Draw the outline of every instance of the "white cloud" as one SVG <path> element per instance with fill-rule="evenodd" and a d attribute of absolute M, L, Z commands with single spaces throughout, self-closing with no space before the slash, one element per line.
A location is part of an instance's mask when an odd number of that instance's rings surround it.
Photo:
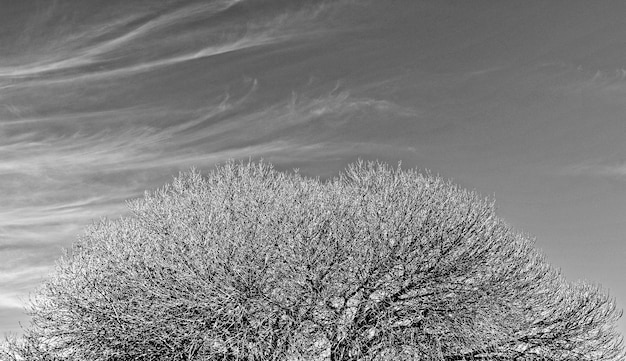
<path fill-rule="evenodd" d="M 245 22 L 238 25 L 241 29 L 235 31 L 231 28 L 206 26 L 203 31 L 185 33 L 175 32 L 171 35 L 164 30 L 170 27 L 205 19 L 225 11 L 244 0 L 224 0 L 191 4 L 149 20 L 128 30 L 125 29 L 132 20 L 136 21 L 138 16 L 96 25 L 77 34 L 73 34 L 62 40 L 55 39 L 55 43 L 61 43 L 57 48 L 51 49 L 43 55 L 25 56 L 34 59 L 21 65 L 0 67 L 0 79 L 28 78 L 32 86 L 39 85 L 119 77 L 153 70 L 189 61 L 223 54 L 235 51 L 274 43 L 310 35 L 327 32 L 326 28 L 315 25 L 314 20 L 332 5 L 324 2 L 313 7 L 304 7 L 300 9 L 280 12 L 268 18 Z M 194 47 L 185 47 L 185 51 L 170 49 L 171 45 L 193 39 L 190 43 L 204 44 Z M 127 50 L 135 48 L 144 49 L 151 49 L 150 54 L 162 54 L 143 58 Z M 110 39 L 97 41 L 109 34 L 121 33 Z M 55 71 L 59 74 L 50 77 Z M 8 82 L 6 87 L 12 86 Z"/>
<path fill-rule="evenodd" d="M 24 304 L 28 297 L 28 293 L 31 288 L 30 285 L 40 282 L 53 268 L 49 265 L 30 265 L 32 266 L 8 271 L 3 269 L 0 273 L 0 288 L 0 308 L 23 308 Z"/>
<path fill-rule="evenodd" d="M 563 173 L 571 175 L 584 175 L 591 176 L 614 177 L 626 177 L 626 162 L 624 161 L 613 162 L 601 161 L 589 161 L 568 166 L 563 168 Z"/>
<path fill-rule="evenodd" d="M 189 21 L 226 10 L 242 0 L 228 0 L 226 1 L 215 1 L 189 5 L 149 20 L 109 40 L 98 42 L 92 45 L 90 42 L 109 33 L 118 33 L 130 23 L 148 15 L 147 13 L 136 13 L 121 20 L 114 20 L 108 23 L 97 24 L 81 32 L 69 35 L 64 39 L 55 39 L 56 43 L 66 44 L 64 47 L 57 48 L 55 52 L 46 54 L 47 58 L 37 60 L 28 64 L 11 67 L 0 67 L 0 77 L 22 77 L 31 76 L 47 72 L 73 68 L 94 63 L 106 59 L 106 54 L 125 46 L 136 39 L 147 36 L 153 32 L 180 22 Z M 83 40 L 85 46 L 70 45 L 74 42 Z"/>

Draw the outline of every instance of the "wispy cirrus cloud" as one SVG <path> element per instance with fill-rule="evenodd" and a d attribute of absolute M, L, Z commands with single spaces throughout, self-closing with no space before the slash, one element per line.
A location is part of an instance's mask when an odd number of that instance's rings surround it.
<path fill-rule="evenodd" d="M 82 66 L 107 60 L 109 54 L 128 46 L 132 43 L 175 24 L 217 14 L 242 1 L 240 0 L 230 0 L 226 1 L 215 1 L 189 5 L 161 14 L 152 15 L 146 12 L 142 13 L 135 13 L 120 20 L 109 20 L 103 23 L 91 24 L 83 29 L 78 29 L 74 32 L 69 31 L 64 37 L 55 39 L 56 47 L 47 52 L 42 60 L 35 58 L 31 63 L 12 67 L 0 67 L 0 77 L 23 77 Z"/>
<path fill-rule="evenodd" d="M 50 270 L 50 266 L 33 265 L 29 265 L 29 267 L 24 267 L 9 273 L 0 273 L 0 289 L 4 292 L 0 292 L 0 308 L 10 307 L 11 308 L 21 308 L 24 302 L 20 302 L 24 295 L 19 293 L 20 288 L 24 288 L 20 291 L 23 291 L 29 283 L 40 280 Z M 14 287 L 6 287 L 9 285 Z M 15 290 L 16 287 L 19 290 Z"/>
<path fill-rule="evenodd" d="M 236 51 L 293 39 L 297 37 L 326 32 L 325 28 L 314 25 L 314 21 L 320 14 L 342 2 L 333 5 L 323 1 L 309 7 L 281 11 L 261 17 L 229 22 L 224 19 L 228 17 L 228 10 L 247 0 L 224 0 L 190 4 L 155 15 L 147 13 L 137 14 L 122 20 L 114 20 L 71 32 L 62 40 L 55 39 L 57 46 L 42 54 L 25 55 L 26 62 L 15 66 L 0 66 L 0 80 L 23 79 L 31 80 L 30 84 L 61 82 L 118 77 L 145 72 L 189 61 L 210 57 Z M 149 52 L 150 44 L 161 49 L 157 52 Z M 183 32 L 178 32 L 186 23 L 188 28 Z M 195 23 L 210 24 L 200 27 Z M 11 87 L 12 83 L 6 82 L 4 86 Z"/>
<path fill-rule="evenodd" d="M 620 161 L 592 161 L 579 163 L 567 166 L 562 169 L 562 172 L 567 175 L 587 176 L 608 177 L 626 179 L 626 161 L 622 160 Z"/>
<path fill-rule="evenodd" d="M 622 68 L 604 69 L 592 68 L 574 64 L 549 64 L 542 66 L 550 71 L 547 75 L 552 78 L 550 82 L 546 84 L 555 91 L 561 92 L 568 95 L 585 95 L 602 97 L 607 100 L 611 100 L 617 96 L 623 96 L 626 91 L 626 69 Z M 541 74 L 546 74 L 546 72 L 541 72 Z"/>

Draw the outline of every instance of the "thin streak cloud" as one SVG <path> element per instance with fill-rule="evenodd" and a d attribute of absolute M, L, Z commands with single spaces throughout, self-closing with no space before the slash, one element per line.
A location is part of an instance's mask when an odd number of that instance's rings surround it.
<path fill-rule="evenodd" d="M 147 35 L 156 30 L 180 23 L 182 21 L 187 21 L 204 18 L 229 9 L 234 5 L 240 3 L 245 0 L 231 0 L 227 1 L 222 1 L 208 2 L 200 4 L 192 4 L 164 15 L 159 16 L 144 23 L 117 37 L 84 51 L 86 56 L 96 56 L 119 48 L 130 42 Z M 98 31 L 97 36 L 105 35 Z"/>
<path fill-rule="evenodd" d="M 0 68 L 0 77 L 20 77 L 31 76 L 43 73 L 77 67 L 103 60 L 97 57 L 117 49 L 143 36 L 147 36 L 154 31 L 182 21 L 188 21 L 196 18 L 209 16 L 228 9 L 243 0 L 231 0 L 227 1 L 217 1 L 187 6 L 150 20 L 113 39 L 89 46 L 82 50 L 77 50 L 75 54 L 66 55 L 64 60 L 43 60 L 24 66 L 5 68 Z M 109 33 L 119 32 L 118 27 L 124 27 L 133 20 L 140 17 L 138 14 L 131 18 L 111 24 L 105 24 L 78 35 L 72 35 L 71 38 L 75 39 L 90 40 L 105 36 Z M 66 50 L 71 51 L 71 49 L 59 49 L 53 57 L 60 57 Z"/>
<path fill-rule="evenodd" d="M 565 175 L 588 176 L 605 177 L 617 178 L 626 180 L 626 161 L 619 161 L 617 162 L 585 162 L 568 166 L 562 169 L 562 173 Z"/>
<path fill-rule="evenodd" d="M 29 265 L 29 268 L 21 268 L 7 272 L 0 273 L 0 300 L 0 308 L 10 308 L 19 309 L 23 307 L 24 302 L 28 296 L 14 289 L 16 288 L 23 292 L 26 285 L 31 282 L 37 282 L 41 280 L 46 273 L 50 271 L 50 266 L 43 266 Z"/>
<path fill-rule="evenodd" d="M 212 43 L 192 50 L 175 50 L 172 56 L 146 60 L 128 54 L 127 48 L 133 48 L 146 41 L 168 43 L 172 42 L 164 31 L 170 26 L 180 26 L 180 22 L 191 22 L 199 20 L 207 20 L 246 0 L 229 0 L 210 2 L 187 6 L 150 20 L 112 39 L 89 45 L 82 49 L 59 49 L 52 59 L 40 60 L 27 65 L 12 67 L 0 67 L 0 79 L 24 78 L 34 80 L 28 85 L 50 84 L 91 79 L 112 78 L 150 71 L 181 63 L 288 40 L 325 31 L 310 24 L 321 13 L 327 10 L 330 5 L 322 3 L 313 10 L 309 9 L 284 12 L 268 19 L 249 21 L 240 25 L 239 36 L 226 35 L 231 29 L 217 27 L 203 36 L 209 39 L 216 38 L 215 34 L 224 33 Z M 74 37 L 88 39 L 102 37 L 108 32 L 117 32 L 109 24 L 96 29 L 92 29 L 86 34 Z M 198 38 L 200 34 L 187 34 L 187 38 Z M 10 82 L 5 87 L 11 87 Z"/>

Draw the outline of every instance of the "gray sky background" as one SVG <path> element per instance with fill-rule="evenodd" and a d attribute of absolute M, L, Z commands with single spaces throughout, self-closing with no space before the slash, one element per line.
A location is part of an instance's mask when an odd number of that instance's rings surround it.
<path fill-rule="evenodd" d="M 604 285 L 622 308 L 626 305 L 626 220 L 626 1 L 531 0 L 434 0 L 345 1 L 287 0 L 130 0 L 0 0 L 0 286 L 0 332 L 19 332 L 18 321 L 28 321 L 22 310 L 24 300 L 86 225 L 102 217 L 116 218 L 125 213 L 125 201 L 171 181 L 173 176 L 193 166 L 205 171 L 228 159 L 264 158 L 285 171 L 297 167 L 307 176 L 333 176 L 356 158 L 379 160 L 432 171 L 496 200 L 500 216 L 519 230 L 528 233 L 547 256 L 570 280 L 583 279 Z"/>

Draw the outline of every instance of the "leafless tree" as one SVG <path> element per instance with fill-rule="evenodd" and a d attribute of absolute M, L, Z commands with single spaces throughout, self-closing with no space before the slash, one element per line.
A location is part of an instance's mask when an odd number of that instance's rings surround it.
<path fill-rule="evenodd" d="M 172 184 L 129 203 L 133 216 L 112 221 L 105 220 L 89 228 L 58 263 L 55 271 L 36 293 L 29 308 L 33 321 L 22 340 L 8 343 L 14 359 L 22 353 L 39 360 L 291 360 L 321 357 L 334 361 L 345 360 L 624 360 L 624 348 L 614 325 L 621 315 L 614 303 L 598 286 L 569 282 L 544 259 L 527 236 L 516 232 L 495 215 L 494 203 L 438 177 L 376 163 L 356 162 L 339 176 L 326 182 L 277 171 L 265 163 L 227 163 L 204 177 L 195 170 L 180 175 Z"/>

